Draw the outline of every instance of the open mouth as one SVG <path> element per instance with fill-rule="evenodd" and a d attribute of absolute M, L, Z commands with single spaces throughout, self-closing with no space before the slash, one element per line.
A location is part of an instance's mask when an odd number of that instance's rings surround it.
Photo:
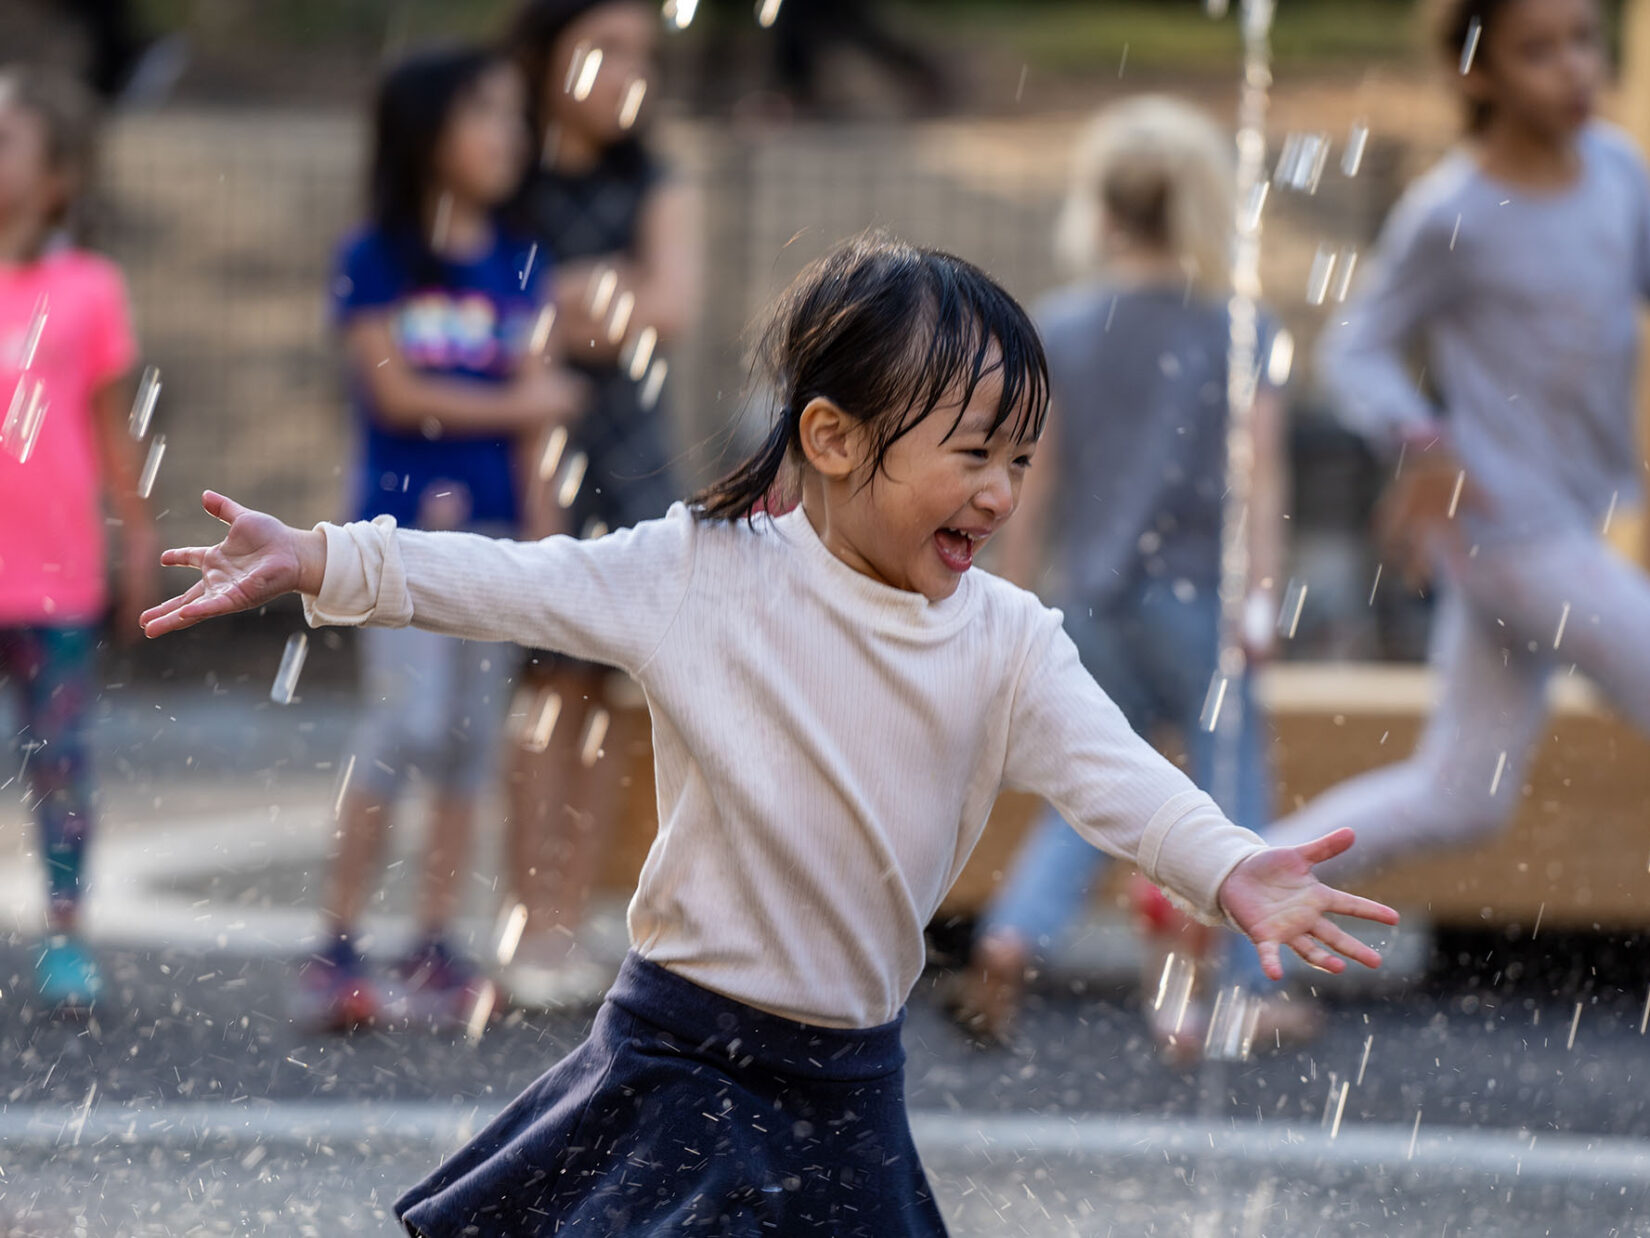
<path fill-rule="evenodd" d="M 960 574 L 970 569 L 976 547 L 985 540 L 985 534 L 975 534 L 952 528 L 941 528 L 935 535 L 936 548 L 942 560 L 948 568 Z"/>

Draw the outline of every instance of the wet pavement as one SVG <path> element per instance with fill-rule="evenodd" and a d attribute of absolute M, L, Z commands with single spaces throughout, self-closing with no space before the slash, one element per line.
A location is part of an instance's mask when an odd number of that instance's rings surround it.
<path fill-rule="evenodd" d="M 913 998 L 906 1034 L 913 1129 L 955 1235 L 1650 1234 L 1650 1039 L 1644 1033 L 1646 969 L 1639 941 L 1548 935 L 1541 940 L 1457 936 L 1441 943 L 1426 974 L 1400 989 L 1325 987 L 1326 1032 L 1310 1049 L 1260 1052 L 1250 1061 L 1178 1071 L 1153 1056 L 1126 967 L 1070 964 L 1036 983 L 1013 1046 L 982 1051 L 960 1036 L 942 1014 L 943 972 L 926 976 Z M 111 983 L 93 1018 L 73 1023 L 45 1016 L 30 1000 L 34 867 L 15 800 L 0 810 L 12 847 L 0 861 L 0 895 L 13 924 L 0 938 L 0 1236 L 392 1233 L 391 1200 L 582 1037 L 591 1011 L 501 1016 L 479 1037 L 391 1028 L 338 1037 L 308 1035 L 288 1019 L 288 996 L 312 929 L 315 882 L 328 841 L 345 712 L 321 703 L 263 721 L 194 697 L 162 703 L 163 727 L 130 709 L 105 720 L 102 741 L 128 765 L 104 776 L 108 817 L 89 922 Z M 393 869 L 374 922 L 376 954 L 387 959 L 405 936 L 405 862 Z M 478 952 L 489 944 L 494 885 L 484 853 L 465 923 Z M 600 953 L 621 949 L 616 906 L 605 906 L 592 939 Z M 410 856 L 417 831 L 407 831 L 397 855 Z"/>

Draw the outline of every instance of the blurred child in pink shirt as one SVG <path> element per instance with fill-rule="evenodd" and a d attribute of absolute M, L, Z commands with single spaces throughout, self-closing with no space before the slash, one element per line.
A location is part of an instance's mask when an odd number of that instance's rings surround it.
<path fill-rule="evenodd" d="M 40 829 L 48 888 L 47 938 L 37 960 L 37 989 L 43 1002 L 57 1008 L 88 1009 L 101 989 L 98 967 L 78 935 L 84 858 L 91 827 L 92 786 L 84 732 L 95 689 L 97 630 L 107 604 L 103 494 L 121 523 L 122 561 L 117 577 L 117 631 L 128 632 L 157 580 L 151 567 L 159 544 L 146 502 L 137 495 L 138 452 L 126 429 L 129 381 L 136 353 L 122 275 L 110 261 L 76 247 L 72 232 L 89 170 L 94 116 L 89 102 L 72 82 L 32 69 L 0 68 L 0 411 L 0 684 L 11 691 L 21 709 L 20 756 Z"/>

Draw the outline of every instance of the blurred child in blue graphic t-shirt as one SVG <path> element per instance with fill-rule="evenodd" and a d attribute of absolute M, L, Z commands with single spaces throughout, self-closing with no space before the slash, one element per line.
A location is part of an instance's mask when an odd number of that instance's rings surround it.
<path fill-rule="evenodd" d="M 505 226 L 497 213 L 522 179 L 528 151 L 522 83 L 514 66 L 488 51 L 465 49 L 418 54 L 388 73 L 377 96 L 368 224 L 343 245 L 333 291 L 360 439 L 352 511 L 360 519 L 391 517 L 402 527 L 468 529 L 507 537 L 518 530 L 521 459 L 534 439 L 579 411 L 580 382 L 545 357 L 549 320 L 540 321 L 548 258 Z M 479 974 L 449 941 L 479 793 L 489 775 L 513 657 L 502 647 L 406 629 L 363 633 L 364 709 L 350 752 L 336 851 L 324 905 L 326 940 L 300 976 L 300 1018 L 318 1027 L 344 1029 L 385 1015 L 435 1022 L 466 1018 L 480 994 Z M 433 803 L 418 900 L 418 938 L 384 990 L 367 975 L 356 940 L 396 795 L 412 771 L 429 785 Z"/>

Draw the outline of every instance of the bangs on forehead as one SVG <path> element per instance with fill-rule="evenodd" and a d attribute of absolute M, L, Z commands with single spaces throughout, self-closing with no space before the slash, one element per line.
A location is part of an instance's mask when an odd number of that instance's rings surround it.
<path fill-rule="evenodd" d="M 955 402 L 956 411 L 944 438 L 956 434 L 980 385 L 993 375 L 1000 376 L 1001 388 L 986 429 L 988 439 L 1004 429 L 1017 441 L 1040 438 L 1046 418 L 1048 399 L 1046 369 L 1040 339 L 1023 309 L 978 269 L 949 255 L 923 255 L 923 307 L 909 333 L 909 368 L 900 385 L 899 415 L 889 420 L 880 445 L 884 450 L 938 409 Z"/>

